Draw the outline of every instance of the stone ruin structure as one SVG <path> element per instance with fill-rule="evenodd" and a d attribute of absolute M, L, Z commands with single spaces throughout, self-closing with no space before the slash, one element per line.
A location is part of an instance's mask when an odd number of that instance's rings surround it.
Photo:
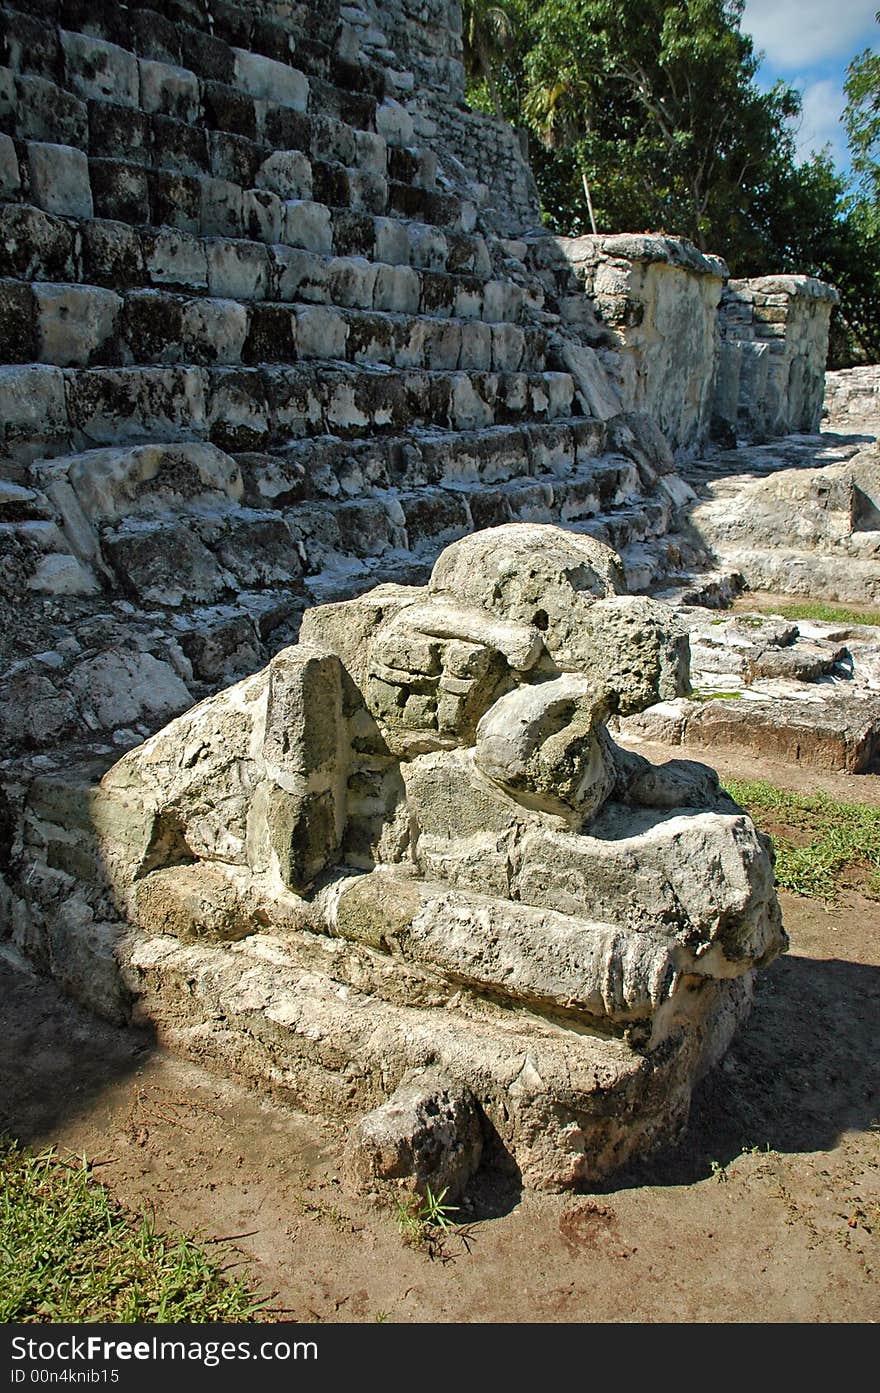
<path fill-rule="evenodd" d="M 460 1189 L 489 1144 L 529 1185 L 557 1188 L 598 1180 L 637 1153 L 677 1137 L 686 1118 L 692 1084 L 724 1049 L 748 1005 L 756 969 L 785 946 L 768 844 L 704 766 L 675 761 L 659 768 L 613 744 L 606 721 L 688 689 L 688 642 L 672 611 L 647 598 L 624 595 L 617 556 L 603 544 L 549 525 L 513 525 L 477 532 L 443 551 L 426 587 L 381 585 L 359 598 L 307 610 L 299 643 L 280 651 L 266 669 L 200 704 L 116 762 L 98 783 L 60 771 L 34 780 L 27 803 L 27 837 L 43 853 L 43 867 L 28 893 L 31 940 L 74 996 L 118 1019 L 145 1015 L 171 1042 L 275 1085 L 301 1105 L 361 1117 L 350 1144 L 350 1172 L 363 1184 L 404 1179 Z"/>
<path fill-rule="evenodd" d="M 596 1177 L 681 1128 L 694 1079 L 723 1048 L 748 1001 L 753 970 L 783 946 L 767 849 L 706 769 L 682 763 L 654 771 L 608 736 L 653 703 L 687 700 L 686 642 L 671 612 L 633 591 L 716 599 L 733 585 L 719 534 L 691 523 L 707 492 L 694 467 L 710 438 L 753 440 L 817 424 L 832 290 L 799 277 L 730 285 L 723 261 L 656 234 L 570 239 L 547 235 L 519 137 L 500 121 L 466 109 L 456 0 L 154 0 L 141 7 L 94 0 L 3 0 L 0 4 L 0 594 L 0 953 L 50 972 L 75 996 L 114 1020 L 150 1018 L 180 1049 L 225 1063 L 297 1100 L 353 1117 L 375 1108 L 352 1141 L 352 1173 L 436 1175 L 438 1126 L 456 1184 L 486 1144 L 513 1159 L 530 1184 L 563 1185 Z M 840 537 L 816 527 L 818 550 Z"/>

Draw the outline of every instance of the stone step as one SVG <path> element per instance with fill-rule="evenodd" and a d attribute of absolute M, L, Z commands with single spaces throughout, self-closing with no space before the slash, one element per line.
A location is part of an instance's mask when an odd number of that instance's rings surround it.
<path fill-rule="evenodd" d="M 86 219 L 96 217 L 137 225 L 167 225 L 196 234 L 251 238 L 265 242 L 286 241 L 320 250 L 331 249 L 333 217 L 348 213 L 421 222 L 453 232 L 474 230 L 475 207 L 456 196 L 390 180 L 369 169 L 351 168 L 336 162 L 309 160 L 300 152 L 276 151 L 256 173 L 257 185 L 248 185 L 249 170 L 236 175 L 246 183 L 202 173 L 184 174 L 172 166 L 139 164 L 125 159 L 88 157 L 76 146 L 30 141 L 17 143 L 0 135 L 0 197 L 21 201 L 58 215 Z M 296 232 L 303 217 L 310 209 L 310 224 L 305 234 Z M 292 217 L 295 221 L 292 234 L 286 228 Z"/>
<path fill-rule="evenodd" d="M 613 505 L 622 484 L 628 494 L 639 488 L 629 460 L 620 455 L 607 456 L 605 424 L 582 416 L 541 424 L 507 425 L 475 430 L 410 429 L 399 435 L 342 439 L 336 435 L 314 436 L 268 452 L 243 451 L 234 455 L 242 476 L 243 500 L 252 507 L 284 506 L 312 498 L 351 498 L 369 495 L 372 491 L 439 486 L 460 489 L 489 487 L 539 476 L 570 482 L 572 505 L 576 489 L 570 478 L 576 469 L 582 482 L 590 480 L 583 502 L 595 495 L 601 508 Z"/>
<path fill-rule="evenodd" d="M 347 261 L 324 273 L 324 303 L 304 303 L 296 293 L 307 278 L 292 256 L 278 288 L 289 292 L 282 301 L 241 302 L 231 298 L 185 296 L 157 289 L 128 291 L 121 295 L 107 288 L 77 284 L 0 282 L 0 351 L 5 361 L 80 366 L 183 363 L 188 365 L 290 363 L 300 359 L 331 359 L 396 367 L 475 371 L 544 370 L 547 337 L 543 330 L 455 315 L 454 310 L 492 309 L 489 296 L 465 286 L 455 291 L 451 281 L 440 289 L 449 296 L 449 306 L 432 304 L 437 287 L 428 282 L 427 292 L 418 273 L 411 269 Z M 507 290 L 505 284 L 496 282 L 498 310 Z M 368 301 L 369 311 L 345 305 L 344 301 Z M 316 289 L 315 279 L 309 276 L 307 288 Z"/>
<path fill-rule="evenodd" d="M 375 108 L 366 129 L 332 113 L 345 110 L 356 122 L 366 118 L 366 113 L 348 110 L 328 89 L 310 115 L 301 106 L 264 98 L 247 104 L 236 89 L 200 84 L 195 74 L 164 63 L 140 62 L 138 107 L 94 97 L 80 96 L 43 77 L 0 68 L 0 131 L 20 141 L 68 144 L 96 158 L 113 158 L 148 167 L 156 163 L 188 175 L 208 174 L 235 180 L 246 187 L 257 181 L 262 166 L 277 167 L 284 153 L 295 151 L 316 162 L 335 162 L 351 168 L 366 169 L 400 183 L 434 189 L 436 184 L 436 158 L 431 151 L 414 145 L 412 131 L 394 111 L 380 111 L 379 122 L 388 135 L 377 132 Z"/>
<path fill-rule="evenodd" d="M 338 18 L 309 23 L 309 6 L 289 27 L 259 15 L 230 23 L 225 30 L 234 43 L 219 36 L 213 14 L 196 22 L 173 6 L 150 8 L 112 6 L 107 0 L 62 0 L 57 6 L 50 0 L 24 0 L 15 8 L 6 8 L 0 16 L 0 61 L 21 71 L 52 77 L 63 75 L 74 81 L 100 80 L 103 86 L 124 90 L 139 57 L 190 68 L 202 80 L 234 84 L 252 95 L 288 83 L 286 68 L 305 76 L 303 70 L 345 89 L 381 100 L 386 83 L 381 69 L 361 59 L 351 48 L 345 53 L 337 42 Z"/>
<path fill-rule="evenodd" d="M 558 420 L 586 410 L 570 374 L 557 372 L 456 372 L 421 369 L 406 370 L 327 362 L 264 367 L 136 367 L 66 368 L 34 364 L 0 367 L 0 454 L 5 476 L 16 482 L 15 469 L 43 455 L 55 455 L 102 445 L 185 439 L 210 441 L 226 451 L 260 450 L 293 440 L 328 433 L 349 437 L 393 434 L 410 427 L 435 426 L 445 430 L 470 430 L 519 422 Z"/>
<path fill-rule="evenodd" d="M 436 552 L 451 540 L 480 528 L 508 522 L 559 522 L 596 536 L 596 518 L 608 529 L 646 511 L 636 467 L 625 458 L 577 452 L 581 461 L 562 473 L 541 469 L 537 450 L 521 462 L 536 472 L 506 479 L 473 478 L 449 457 L 430 483 L 411 474 L 394 478 L 375 469 L 369 482 L 336 439 L 320 440 L 285 457 L 230 457 L 211 445 L 173 442 L 97 450 L 35 463 L 30 472 L 31 490 L 17 489 L 19 511 L 0 523 L 0 536 L 9 555 L 18 554 L 30 590 L 46 594 L 122 594 L 142 607 L 184 609 L 193 604 L 227 603 L 241 590 L 279 589 L 301 594 L 305 576 L 341 577 L 349 584 L 366 563 L 391 555 L 395 569 Z M 458 442 L 450 435 L 443 443 L 452 457 Z"/>
<path fill-rule="evenodd" d="M 285 298 L 281 284 L 299 271 L 298 287 L 309 284 L 311 297 L 320 303 L 325 279 L 339 257 L 391 266 L 412 266 L 436 302 L 475 317 L 519 319 L 519 310 L 508 304 L 501 313 L 497 301 L 513 297 L 523 306 L 526 302 L 524 289 L 507 280 L 495 283 L 486 306 L 474 301 L 468 310 L 450 300 L 450 287 L 446 281 L 432 279 L 428 289 L 425 277 L 453 276 L 456 295 L 460 287 L 473 295 L 494 279 L 488 247 L 482 236 L 448 232 L 417 223 L 330 210 L 308 202 L 285 204 L 286 215 L 275 240 L 254 241 L 247 238 L 201 237 L 172 227 L 139 228 L 111 220 L 62 217 L 24 203 L 0 203 L 0 275 L 13 280 L 93 283 L 118 290 L 151 286 L 224 295 L 239 299 Z"/>

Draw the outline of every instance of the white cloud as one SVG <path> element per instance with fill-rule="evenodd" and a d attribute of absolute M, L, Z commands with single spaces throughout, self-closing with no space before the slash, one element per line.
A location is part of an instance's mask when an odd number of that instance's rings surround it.
<path fill-rule="evenodd" d="M 830 78 L 803 83 L 796 79 L 794 85 L 802 87 L 802 114 L 796 126 L 796 140 L 798 159 L 807 160 L 811 153 L 820 151 L 830 142 L 832 155 L 838 165 L 846 165 L 848 158 L 845 135 L 840 120 L 845 101 L 845 97 L 841 85 Z"/>
<path fill-rule="evenodd" d="M 763 50 L 772 66 L 784 73 L 837 59 L 848 59 L 863 48 L 875 43 L 880 32 L 873 20 L 880 0 L 746 0 L 741 29 L 754 37 L 756 50 Z"/>

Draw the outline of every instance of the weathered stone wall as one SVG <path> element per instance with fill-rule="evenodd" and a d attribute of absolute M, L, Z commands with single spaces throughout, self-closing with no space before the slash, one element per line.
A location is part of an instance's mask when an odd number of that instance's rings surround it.
<path fill-rule="evenodd" d="M 825 374 L 824 415 L 828 427 L 844 430 L 869 424 L 876 427 L 880 419 L 880 365 L 873 364 L 856 367 Z"/>
<path fill-rule="evenodd" d="M 657 431 L 628 432 L 605 368 L 589 350 L 589 302 L 536 280 L 524 241 L 495 237 L 489 196 L 463 168 L 450 180 L 439 127 L 444 110 L 461 120 L 458 28 L 445 9 L 368 11 L 329 0 L 313 3 L 164 0 L 137 10 L 62 0 L 15 0 L 0 8 L 0 588 L 13 617 L 0 636 L 0 745 L 17 755 L 61 759 L 69 748 L 126 748 L 194 700 L 256 668 L 295 635 L 303 605 L 390 579 L 420 579 L 446 541 L 495 522 L 563 520 L 621 549 L 666 530 L 672 503 L 656 479 L 669 465 Z"/>
<path fill-rule="evenodd" d="M 617 373 L 624 407 L 651 415 L 676 451 L 691 455 L 707 441 L 711 419 L 718 340 L 717 308 L 728 269 L 718 257 L 702 255 L 687 242 L 648 234 L 555 238 L 594 307 L 598 322 L 608 330 L 606 341 L 618 350 Z"/>
<path fill-rule="evenodd" d="M 485 225 L 502 235 L 515 235 L 541 224 L 537 190 L 520 137 L 506 122 L 465 107 L 465 73 L 462 59 L 461 8 L 457 0 L 363 0 L 361 5 L 343 5 L 340 12 L 343 22 L 354 29 L 361 51 L 382 68 L 391 89 L 413 117 L 416 137 L 429 141 L 437 154 L 444 174 L 457 194 L 472 199 L 480 209 Z"/>
<path fill-rule="evenodd" d="M 830 315 L 838 297 L 835 289 L 813 278 L 800 276 L 770 276 L 730 282 L 725 289 L 720 308 L 722 335 L 715 403 L 716 427 L 723 431 L 725 424 L 734 437 L 753 442 L 797 432 L 814 433 L 820 426 Z"/>

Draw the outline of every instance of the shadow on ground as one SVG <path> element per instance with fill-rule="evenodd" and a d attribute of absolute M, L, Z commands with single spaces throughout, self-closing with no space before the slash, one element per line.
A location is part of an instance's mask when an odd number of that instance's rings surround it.
<path fill-rule="evenodd" d="M 724 1059 L 694 1091 L 688 1132 L 680 1146 L 618 1176 L 607 1190 L 646 1185 L 688 1185 L 709 1175 L 715 1165 L 724 1165 L 753 1147 L 787 1153 L 830 1150 L 845 1130 L 868 1131 L 880 1125 L 880 1057 L 875 1044 L 880 1036 L 880 968 L 848 961 L 790 956 L 778 960 L 759 980 L 754 1010 Z"/>
<path fill-rule="evenodd" d="M 880 968 L 848 961 L 790 956 L 780 959 L 760 978 L 754 1012 L 724 1059 L 695 1090 L 687 1134 L 680 1146 L 622 1174 L 602 1189 L 607 1192 L 647 1185 L 673 1186 L 693 1184 L 752 1147 L 787 1153 L 829 1150 L 846 1130 L 870 1131 L 880 1120 L 880 1062 L 875 1045 L 880 1035 Z M 156 1046 L 150 1031 L 123 1030 L 102 1022 L 61 996 L 52 982 L 0 967 L 0 1129 L 28 1145 L 49 1143 L 65 1122 L 99 1106 L 102 1093 L 143 1066 Z M 485 1167 L 471 1190 L 472 1217 L 499 1217 L 515 1208 L 521 1193 L 518 1177 Z"/>
<path fill-rule="evenodd" d="M 65 1123 L 92 1108 L 111 1085 L 134 1073 L 150 1057 L 156 1045 L 151 1029 L 130 1030 L 111 1026 L 64 997 L 50 980 L 0 965 L 0 1131 L 26 1145 L 48 1144 Z"/>

